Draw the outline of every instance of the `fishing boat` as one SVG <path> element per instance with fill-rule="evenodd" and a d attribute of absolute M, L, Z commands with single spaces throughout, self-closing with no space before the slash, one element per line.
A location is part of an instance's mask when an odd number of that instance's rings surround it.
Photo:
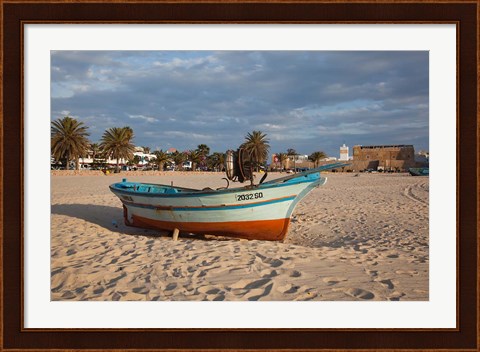
<path fill-rule="evenodd" d="M 254 185 L 253 166 L 242 157 L 243 152 L 239 150 L 236 154 L 227 152 L 226 170 L 227 174 L 227 186 L 217 189 L 195 189 L 178 187 L 171 185 L 130 182 L 125 179 L 120 182 L 110 185 L 110 190 L 123 202 L 123 217 L 126 225 L 160 230 L 173 231 L 174 238 L 178 237 L 178 233 L 208 234 L 260 240 L 283 240 L 288 232 L 291 214 L 300 200 L 316 187 L 325 184 L 326 178 L 320 176 L 320 171 L 342 167 L 345 163 L 338 163 L 325 166 L 265 182 L 266 172 L 259 183 Z M 244 182 L 250 180 L 250 184 L 242 187 L 229 188 L 229 180 Z"/>
<path fill-rule="evenodd" d="M 429 176 L 429 168 L 411 168 L 407 171 L 413 176 Z"/>

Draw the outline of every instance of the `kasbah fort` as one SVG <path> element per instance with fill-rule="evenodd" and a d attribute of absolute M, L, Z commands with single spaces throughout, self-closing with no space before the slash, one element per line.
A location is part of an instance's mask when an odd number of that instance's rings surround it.
<path fill-rule="evenodd" d="M 340 159 L 330 157 L 322 160 L 316 166 L 320 166 L 339 161 L 344 161 L 350 164 L 339 171 L 352 171 L 356 172 L 369 171 L 379 171 L 402 172 L 408 171 L 409 168 L 422 167 L 428 166 L 429 153 L 422 151 L 416 154 L 413 145 L 379 145 L 365 146 L 357 145 L 353 147 L 353 155 L 349 157 L 349 147 L 344 144 L 340 149 Z M 305 155 L 290 155 L 284 163 L 283 168 L 288 169 L 293 169 L 314 168 L 314 163 Z M 276 165 L 280 166 L 275 154 L 272 157 L 272 166 Z"/>

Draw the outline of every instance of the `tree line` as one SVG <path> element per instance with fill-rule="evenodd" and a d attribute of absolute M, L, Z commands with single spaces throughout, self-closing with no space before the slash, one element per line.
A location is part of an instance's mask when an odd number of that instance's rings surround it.
<path fill-rule="evenodd" d="M 88 128 L 85 124 L 71 117 L 67 116 L 51 122 L 51 153 L 53 158 L 58 161 L 64 162 L 67 167 L 74 161 L 77 171 L 80 167 L 80 159 L 91 154 L 94 161 L 111 159 L 116 161 L 115 169 L 119 171 L 121 158 L 131 165 L 138 164 L 140 158 L 134 155 L 135 147 L 133 143 L 134 135 L 133 129 L 129 126 L 121 127 L 113 127 L 106 130 L 98 143 L 92 143 L 88 140 L 89 135 Z M 204 144 L 199 144 L 196 149 L 180 152 L 168 153 L 162 150 L 156 150 L 151 153 L 156 156 L 151 162 L 158 166 L 158 170 L 164 170 L 164 165 L 174 162 L 176 169 L 182 169 L 182 165 L 187 161 L 192 162 L 192 171 L 198 168 L 222 171 L 225 163 L 225 154 L 217 152 L 210 154 L 210 148 Z M 266 135 L 260 131 L 252 131 L 245 136 L 245 141 L 240 147 L 248 151 L 251 159 L 260 165 L 266 165 L 270 146 Z M 297 154 L 294 149 L 288 149 L 286 153 L 276 153 L 277 157 L 283 166 L 289 156 Z M 318 162 L 327 156 L 322 152 L 314 152 L 309 158 L 317 166 Z M 150 153 L 150 147 L 143 147 L 145 155 Z"/>

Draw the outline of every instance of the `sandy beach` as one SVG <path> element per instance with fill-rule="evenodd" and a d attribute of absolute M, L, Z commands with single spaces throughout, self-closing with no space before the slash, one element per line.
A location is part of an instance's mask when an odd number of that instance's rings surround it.
<path fill-rule="evenodd" d="M 197 188 L 226 186 L 221 173 L 186 173 L 172 172 L 159 175 L 142 175 L 132 173 L 64 176 L 58 172 L 51 177 L 51 299 L 56 301 L 67 300 L 92 300 L 101 301 L 124 300 L 191 300 L 195 301 L 208 300 L 248 301 L 253 300 L 288 301 L 303 300 L 330 301 L 366 300 L 385 301 L 428 301 L 429 233 L 428 212 L 429 178 L 399 174 L 321 173 L 328 177 L 328 182 L 310 193 L 295 209 L 288 234 L 284 242 L 251 241 L 210 236 L 181 235 L 178 241 L 173 241 L 169 233 L 124 226 L 121 201 L 109 191 L 109 185 L 125 177 L 129 180 Z M 272 173 L 267 180 L 286 175 Z"/>

